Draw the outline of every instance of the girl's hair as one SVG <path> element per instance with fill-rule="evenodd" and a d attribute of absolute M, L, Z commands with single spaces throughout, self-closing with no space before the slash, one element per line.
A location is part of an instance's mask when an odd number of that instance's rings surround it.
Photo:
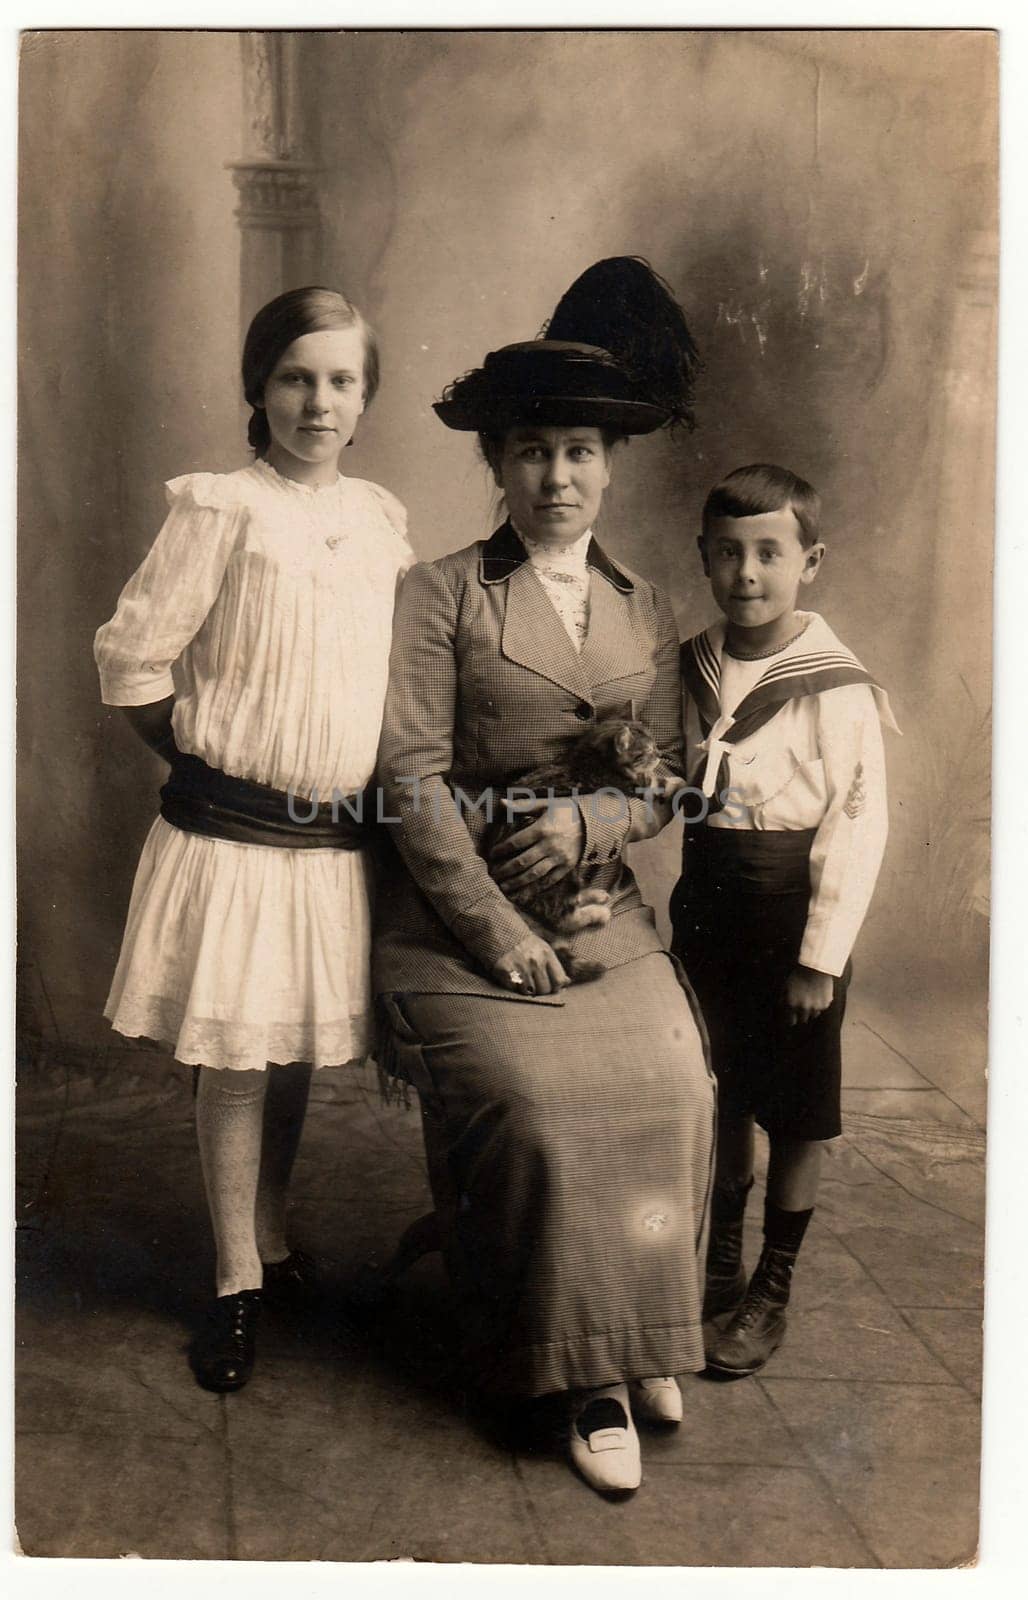
<path fill-rule="evenodd" d="M 725 517 L 738 518 L 775 512 L 785 509 L 792 510 L 799 526 L 801 545 L 808 549 L 820 539 L 821 498 L 810 484 L 786 469 L 768 464 L 756 464 L 736 469 L 711 490 L 703 507 L 702 528 L 704 538 L 708 537 L 714 520 Z"/>
<path fill-rule="evenodd" d="M 501 457 L 508 428 L 500 431 L 478 431 L 477 438 L 479 452 L 486 463 L 495 474 Z M 616 444 L 623 442 L 626 436 L 614 429 L 600 428 L 599 431 L 608 454 Z"/>
<path fill-rule="evenodd" d="M 357 327 L 362 331 L 364 348 L 363 381 L 365 405 L 371 404 L 379 384 L 379 357 L 377 337 L 356 306 L 338 291 L 320 286 L 307 286 L 286 292 L 266 304 L 253 318 L 245 339 L 242 358 L 243 395 L 253 410 L 248 425 L 248 441 L 259 457 L 265 455 L 271 443 L 271 436 L 263 406 L 265 385 L 281 357 L 295 340 L 309 333 Z"/>

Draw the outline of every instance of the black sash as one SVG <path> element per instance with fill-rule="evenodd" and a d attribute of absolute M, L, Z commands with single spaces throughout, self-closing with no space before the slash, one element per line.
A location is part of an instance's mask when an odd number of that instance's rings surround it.
<path fill-rule="evenodd" d="M 313 804 L 310 800 L 226 774 L 193 755 L 175 751 L 169 777 L 161 791 L 161 817 L 183 831 L 234 842 L 295 849 L 309 848 L 359 850 L 371 842 L 373 831 L 373 797 L 369 792 L 337 797 L 334 803 Z"/>

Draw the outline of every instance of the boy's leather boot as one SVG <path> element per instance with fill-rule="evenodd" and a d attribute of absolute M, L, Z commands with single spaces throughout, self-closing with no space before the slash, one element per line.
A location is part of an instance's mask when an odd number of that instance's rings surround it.
<path fill-rule="evenodd" d="M 786 1329 L 785 1308 L 788 1302 L 791 1276 L 796 1254 L 765 1246 L 741 1306 L 716 1339 L 706 1358 L 707 1370 L 722 1377 L 731 1378 L 750 1375 L 760 1369 L 783 1340 Z"/>
<path fill-rule="evenodd" d="M 728 1324 L 717 1336 L 707 1354 L 707 1372 L 722 1378 L 740 1378 L 759 1371 L 784 1339 L 786 1328 L 785 1309 L 789 1300 L 793 1267 L 812 1211 L 787 1212 L 767 1203 L 765 1209 L 765 1243 L 756 1269 L 747 1288 L 743 1302 Z"/>
<path fill-rule="evenodd" d="M 702 1317 L 705 1322 L 724 1313 L 734 1311 L 741 1305 L 747 1291 L 747 1278 L 742 1265 L 743 1223 L 748 1196 L 753 1182 L 751 1178 L 744 1182 L 715 1183 L 711 1203 L 711 1224 L 706 1263 L 706 1274 Z"/>

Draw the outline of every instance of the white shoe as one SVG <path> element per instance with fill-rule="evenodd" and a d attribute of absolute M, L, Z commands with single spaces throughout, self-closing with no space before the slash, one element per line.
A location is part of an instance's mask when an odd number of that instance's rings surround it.
<path fill-rule="evenodd" d="M 634 1380 L 632 1384 L 632 1399 L 637 1414 L 648 1422 L 664 1424 L 679 1424 L 683 1417 L 683 1406 L 681 1392 L 675 1377 L 656 1377 Z"/>
<path fill-rule="evenodd" d="M 639 1438 L 632 1421 L 627 1386 L 621 1383 L 590 1391 L 578 1397 L 572 1409 L 570 1421 L 570 1453 L 572 1462 L 588 1484 L 601 1492 L 629 1492 L 638 1488 L 642 1480 Z M 587 1427 L 586 1436 L 580 1430 L 580 1422 Z"/>

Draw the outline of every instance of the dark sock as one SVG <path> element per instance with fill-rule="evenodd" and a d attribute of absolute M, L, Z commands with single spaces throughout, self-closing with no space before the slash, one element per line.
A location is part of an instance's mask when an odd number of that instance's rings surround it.
<path fill-rule="evenodd" d="M 725 1181 L 715 1180 L 711 1200 L 711 1220 L 715 1227 L 719 1224 L 730 1224 L 740 1221 L 744 1215 L 750 1191 L 753 1185 L 753 1177 L 746 1180 L 731 1180 Z"/>
<path fill-rule="evenodd" d="M 798 1211 L 785 1210 L 765 1199 L 764 1220 L 764 1238 L 767 1247 L 786 1251 L 794 1255 L 799 1251 L 814 1208 Z"/>

